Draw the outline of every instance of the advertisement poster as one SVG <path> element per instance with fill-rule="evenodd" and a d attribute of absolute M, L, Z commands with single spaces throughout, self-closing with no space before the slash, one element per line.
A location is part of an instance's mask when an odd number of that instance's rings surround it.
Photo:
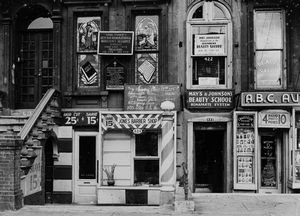
<path fill-rule="evenodd" d="M 25 180 L 25 184 L 22 185 L 24 185 L 23 191 L 24 196 L 27 196 L 38 192 L 42 190 L 41 187 L 41 177 L 42 159 L 42 148 L 40 148 L 34 150 L 37 155 L 31 168 L 29 172 L 26 176 L 24 182 Z"/>
<path fill-rule="evenodd" d="M 194 35 L 194 55 L 198 55 L 201 56 L 205 55 L 214 56 L 220 56 L 225 55 L 225 35 L 223 34 L 204 34 L 202 35 Z"/>
<path fill-rule="evenodd" d="M 261 139 L 261 186 L 264 187 L 276 187 L 277 185 L 276 160 L 276 146 L 275 137 L 273 136 L 262 136 Z"/>
<path fill-rule="evenodd" d="M 98 87 L 100 83 L 99 80 L 99 72 L 98 55 L 94 55 L 90 54 L 88 55 L 79 55 L 78 58 L 79 67 L 78 70 L 78 86 L 81 87 L 89 88 L 90 87 Z"/>

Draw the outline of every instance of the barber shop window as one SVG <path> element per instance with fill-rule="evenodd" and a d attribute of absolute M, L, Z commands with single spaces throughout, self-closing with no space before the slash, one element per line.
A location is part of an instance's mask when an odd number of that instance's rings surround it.
<path fill-rule="evenodd" d="M 265 11 L 261 10 L 256 10 L 254 14 L 254 73 L 254 80 L 256 89 L 282 89 L 286 87 L 286 81 L 285 60 L 284 31 L 284 12 L 281 10 L 274 10 L 276 11 L 269 10 Z"/>
<path fill-rule="evenodd" d="M 188 66 L 187 75 L 187 87 L 192 89 L 209 88 L 231 88 L 232 84 L 232 48 L 231 50 L 232 42 L 232 32 L 231 17 L 226 7 L 219 3 L 214 1 L 208 2 L 205 1 L 195 5 L 189 12 L 187 24 L 187 54 L 187 62 Z"/>
<path fill-rule="evenodd" d="M 135 146 L 134 167 L 134 185 L 159 185 L 159 133 L 155 131 L 150 131 L 135 135 Z"/>

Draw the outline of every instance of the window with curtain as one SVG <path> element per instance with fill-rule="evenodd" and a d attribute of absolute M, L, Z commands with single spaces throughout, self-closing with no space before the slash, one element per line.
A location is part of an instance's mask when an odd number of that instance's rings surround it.
<path fill-rule="evenodd" d="M 256 10 L 254 14 L 254 53 L 255 89 L 281 89 L 285 87 L 286 78 L 285 80 L 284 61 L 285 56 L 284 53 L 284 26 L 283 28 L 284 14 L 282 10 L 274 11 L 270 11 Z"/>

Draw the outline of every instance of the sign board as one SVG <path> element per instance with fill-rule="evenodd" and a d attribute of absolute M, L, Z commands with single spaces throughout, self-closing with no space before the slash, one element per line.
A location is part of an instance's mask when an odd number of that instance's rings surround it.
<path fill-rule="evenodd" d="M 101 55 L 132 55 L 133 53 L 133 48 L 134 32 L 132 31 L 100 31 L 99 33 L 98 54 Z"/>
<path fill-rule="evenodd" d="M 223 34 L 203 34 L 201 35 L 194 35 L 194 55 L 198 55 L 201 56 L 205 55 L 212 56 L 220 56 L 225 55 L 225 35 Z"/>
<path fill-rule="evenodd" d="M 124 100 L 124 109 L 128 111 L 154 111 L 161 110 L 160 105 L 165 100 L 172 101 L 175 105 L 175 110 L 180 110 L 180 85 L 178 84 L 169 85 L 169 84 L 164 85 L 162 84 L 154 85 L 153 83 L 148 85 L 125 85 Z"/>
<path fill-rule="evenodd" d="M 234 102 L 233 104 L 234 98 L 234 94 L 233 90 L 189 90 L 188 92 L 187 90 L 186 101 L 186 105 L 188 109 L 194 109 L 192 108 L 199 109 L 205 109 L 210 108 L 223 109 L 230 108 L 230 109 L 234 107 Z"/>
<path fill-rule="evenodd" d="M 238 115 L 237 116 L 237 127 L 240 128 L 254 128 L 254 115 L 250 114 L 240 114 Z"/>
<path fill-rule="evenodd" d="M 99 113 L 97 112 L 89 112 L 75 111 L 72 111 L 68 112 L 63 112 L 63 124 L 69 126 L 97 126 L 99 121 Z"/>
<path fill-rule="evenodd" d="M 300 106 L 300 93 L 298 92 L 244 92 L 242 93 L 241 94 L 241 105 L 245 107 L 246 106 L 296 106 Z"/>
<path fill-rule="evenodd" d="M 105 67 L 106 75 L 106 89 L 109 90 L 120 90 L 124 89 L 125 77 L 125 67 L 117 61 L 113 61 L 113 62 L 109 64 Z"/>
<path fill-rule="evenodd" d="M 156 129 L 160 127 L 161 127 L 161 121 L 162 117 L 161 114 L 135 114 L 123 113 L 121 114 L 102 114 L 101 121 L 101 125 L 104 130 L 111 129 L 133 129 L 135 133 L 136 132 L 143 132 L 140 130 L 147 129 Z"/>
<path fill-rule="evenodd" d="M 38 192 L 42 190 L 41 185 L 41 179 L 42 161 L 42 148 L 36 148 L 34 150 L 37 155 L 37 156 L 34 161 L 31 168 L 26 176 L 24 181 L 23 192 L 24 196 L 27 196 Z"/>
<path fill-rule="evenodd" d="M 290 128 L 291 121 L 290 118 L 290 113 L 286 111 L 282 110 L 265 110 L 267 111 L 262 111 L 258 113 L 258 127 L 271 128 Z"/>

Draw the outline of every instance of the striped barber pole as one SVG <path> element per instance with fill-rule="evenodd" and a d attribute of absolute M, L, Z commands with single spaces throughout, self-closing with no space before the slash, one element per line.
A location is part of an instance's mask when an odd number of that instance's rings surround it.
<path fill-rule="evenodd" d="M 105 131 L 108 129 L 156 129 L 161 127 L 161 121 L 162 117 L 161 114 L 128 114 L 124 113 L 126 114 L 102 114 L 101 117 L 101 126 L 103 131 Z"/>
<path fill-rule="evenodd" d="M 161 184 L 164 185 L 174 185 L 175 183 L 175 173 L 174 175 L 175 170 L 174 165 L 175 167 L 174 148 L 174 122 L 173 117 L 169 116 L 167 118 L 163 118 L 162 123 L 162 141 L 161 162 Z"/>

